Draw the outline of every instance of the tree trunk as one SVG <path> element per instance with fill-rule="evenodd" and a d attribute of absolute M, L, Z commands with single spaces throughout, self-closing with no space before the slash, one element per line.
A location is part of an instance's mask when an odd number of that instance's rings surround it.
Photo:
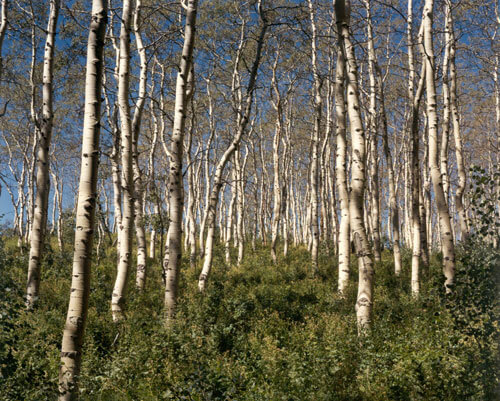
<path fill-rule="evenodd" d="M 369 129 L 369 140 L 371 141 L 370 154 L 371 162 L 370 166 L 371 188 L 370 194 L 371 212 L 370 214 L 371 220 L 374 256 L 376 262 L 381 260 L 381 250 L 380 225 L 379 194 L 378 171 L 377 148 L 378 148 L 377 125 L 377 119 L 376 100 L 377 94 L 376 71 L 376 58 L 373 35 L 373 29 L 371 15 L 370 0 L 365 0 L 365 4 L 367 13 L 368 57 L 369 87 L 369 121 L 368 125 Z"/>
<path fill-rule="evenodd" d="M 426 71 L 425 75 L 426 85 L 428 126 L 429 138 L 429 158 L 432 182 L 433 186 L 439 219 L 439 224 L 441 241 L 443 256 L 443 271 L 446 278 L 445 285 L 447 293 L 451 292 L 454 281 L 455 269 L 455 252 L 449 211 L 444 192 L 438 160 L 438 141 L 437 136 L 438 127 L 437 104 L 434 73 L 435 67 L 432 32 L 433 12 L 434 0 L 425 0 L 423 15 L 424 37 L 424 43 L 422 56 L 426 65 Z"/>
<path fill-rule="evenodd" d="M 122 220 L 119 229 L 119 257 L 117 269 L 117 274 L 112 295 L 111 306 L 114 323 L 125 318 L 124 311 L 127 281 L 132 255 L 132 247 L 134 211 L 133 158 L 133 134 L 132 130 L 129 100 L 130 56 L 130 32 L 132 13 L 131 0 L 124 0 L 120 36 L 118 95 L 118 103 L 120 114 L 121 136 L 121 156 L 122 172 L 121 179 L 123 198 Z"/>
<path fill-rule="evenodd" d="M 339 33 L 342 37 L 344 54 L 346 59 L 347 81 L 347 101 L 351 132 L 352 146 L 351 156 L 352 160 L 351 172 L 352 180 L 349 202 L 350 222 L 358 261 L 359 271 L 358 292 L 356 306 L 358 328 L 361 333 L 370 327 L 372 317 L 374 276 L 372 255 L 363 220 L 363 197 L 365 181 L 365 135 L 361 118 L 361 112 L 359 99 L 358 78 L 357 68 L 353 44 L 350 39 L 349 26 L 350 3 L 343 0 L 335 2 L 335 10 L 338 22 Z"/>
<path fill-rule="evenodd" d="M 248 123 L 252 106 L 253 96 L 258 69 L 260 62 L 263 44 L 268 25 L 260 3 L 258 5 L 260 19 L 262 23 L 257 45 L 256 53 L 250 74 L 245 96 L 245 108 L 241 110 L 242 113 L 236 135 L 218 163 L 215 171 L 213 185 L 207 210 L 207 224 L 208 228 L 206 241 L 204 262 L 198 283 L 198 287 L 201 293 L 205 290 L 207 281 L 212 267 L 213 247 L 213 243 L 215 232 L 216 211 L 220 190 L 222 186 L 222 175 L 225 167 L 232 154 L 236 151 Z M 240 51 L 242 47 L 240 41 Z"/>
<path fill-rule="evenodd" d="M 321 123 L 322 102 L 321 93 L 321 88 L 322 84 L 319 73 L 317 64 L 316 33 L 316 25 L 312 0 L 308 0 L 312 34 L 311 39 L 311 59 L 314 81 L 314 129 L 312 137 L 311 156 L 311 168 L 310 172 L 311 186 L 311 190 L 310 194 L 311 198 L 311 226 L 312 245 L 311 249 L 312 271 L 315 275 L 318 271 L 318 258 L 319 236 L 319 228 L 318 224 L 319 216 L 319 204 L 318 200 L 319 192 L 319 146 Z"/>
<path fill-rule="evenodd" d="M 134 30 L 140 62 L 139 91 L 135 110 L 132 122 L 133 142 L 133 169 L 135 200 L 135 225 L 137 245 L 137 261 L 136 288 L 141 291 L 145 289 L 146 275 L 146 241 L 145 226 L 143 214 L 143 190 L 142 173 L 140 169 L 139 160 L 138 143 L 143 111 L 146 99 L 147 68 L 146 53 L 139 28 L 140 24 L 140 15 L 142 4 L 142 0 L 136 0 L 134 20 Z"/>
<path fill-rule="evenodd" d="M 347 182 L 347 148 L 346 125 L 345 94 L 345 62 L 342 35 L 338 35 L 338 43 L 335 92 L 336 110 L 336 119 L 337 123 L 336 132 L 337 141 L 336 158 L 336 178 L 338 189 L 340 203 L 341 215 L 338 240 L 338 290 L 341 294 L 344 293 L 349 281 L 350 269 L 350 226 L 349 203 L 349 194 Z"/>
<path fill-rule="evenodd" d="M 90 27 L 87 52 L 86 83 L 81 170 L 78 199 L 72 278 L 70 297 L 66 321 L 64 329 L 61 350 L 61 365 L 59 373 L 59 401 L 78 400 L 78 392 L 77 381 L 80 370 L 82 348 L 89 300 L 91 260 L 97 195 L 96 191 L 98 178 L 101 93 L 103 70 L 103 53 L 107 19 L 107 8 L 106 1 L 100 0 L 94 0 L 92 6 L 92 17 Z"/>
<path fill-rule="evenodd" d="M 450 44 L 450 58 L 449 62 L 450 80 L 450 94 L 451 116 L 455 146 L 455 150 L 458 179 L 458 184 L 455 197 L 455 201 L 459 219 L 460 227 L 461 240 L 465 239 L 469 236 L 468 221 L 464 203 L 464 194 L 466 186 L 466 171 L 464 162 L 464 158 L 458 108 L 457 83 L 457 77 L 455 61 L 456 47 L 451 6 L 451 1 L 447 0 L 446 3 L 449 10 L 448 14 L 449 22 Z"/>
<path fill-rule="evenodd" d="M 193 93 L 192 58 L 195 36 L 195 29 L 197 6 L 197 0 L 188 0 L 187 6 L 183 6 L 186 10 L 186 14 L 183 49 L 176 84 L 175 111 L 171 147 L 171 157 L 169 173 L 169 212 L 168 247 L 168 262 L 166 274 L 165 299 L 165 309 L 167 322 L 174 317 L 176 309 L 180 263 L 182 252 L 182 226 L 183 204 L 184 199 L 182 169 L 185 122 L 189 98 Z"/>
<path fill-rule="evenodd" d="M 26 302 L 28 308 L 33 308 L 37 302 L 39 294 L 41 261 L 43 257 L 47 220 L 49 190 L 50 192 L 50 156 L 49 152 L 52 133 L 54 113 L 53 108 L 53 75 L 55 42 L 57 23 L 60 5 L 60 0 L 51 0 L 44 56 L 43 75 L 42 116 L 41 120 L 36 119 L 36 135 L 39 135 L 39 143 L 37 159 L 36 190 L 36 195 L 30 241 L 30 251 L 28 271 Z"/>

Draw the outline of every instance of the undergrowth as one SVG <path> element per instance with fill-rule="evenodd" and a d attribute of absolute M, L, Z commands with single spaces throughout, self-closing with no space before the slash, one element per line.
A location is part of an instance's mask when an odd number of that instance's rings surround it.
<path fill-rule="evenodd" d="M 91 296 L 80 380 L 81 400 L 297 400 L 495 400 L 498 380 L 498 253 L 478 243 L 460 249 L 455 292 L 451 299 L 444 296 L 439 261 L 436 256 L 424 276 L 421 295 L 417 300 L 410 295 L 409 261 L 405 261 L 402 275 L 395 278 L 391 256 L 387 251 L 376 268 L 374 323 L 369 335 L 358 338 L 354 310 L 357 274 L 355 260 L 351 267 L 351 283 L 344 297 L 337 294 L 335 257 L 323 250 L 319 273 L 314 277 L 310 271 L 310 258 L 306 249 L 291 249 L 289 255 L 273 265 L 268 248 L 259 247 L 254 251 L 248 246 L 244 263 L 240 266 L 225 265 L 222 246 L 216 247 L 213 270 L 206 293 L 202 295 L 196 290 L 199 267 L 191 269 L 187 260 L 183 260 L 177 320 L 171 327 L 164 327 L 162 309 L 163 292 L 159 264 L 149 260 L 147 290 L 139 295 L 133 287 L 133 272 L 129 280 L 127 319 L 118 325 L 111 323 L 110 299 L 115 271 L 116 251 L 109 245 L 101 251 L 99 266 L 93 265 Z M 21 254 L 13 238 L 4 238 L 0 244 L 0 400 L 52 400 L 56 398 L 60 343 L 68 301 L 71 272 L 71 252 L 59 253 L 53 241 L 44 257 L 40 304 L 35 312 L 24 312 L 23 299 L 27 252 Z"/>

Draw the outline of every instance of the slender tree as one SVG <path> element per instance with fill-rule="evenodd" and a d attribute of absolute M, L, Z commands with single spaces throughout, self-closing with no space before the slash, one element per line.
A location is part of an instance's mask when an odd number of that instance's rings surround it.
<path fill-rule="evenodd" d="M 438 213 L 441 242 L 441 246 L 443 254 L 443 272 L 446 278 L 445 283 L 446 291 L 451 292 L 455 274 L 455 253 L 452 228 L 450 216 L 445 196 L 438 159 L 438 125 L 437 104 L 435 82 L 435 65 L 433 43 L 433 14 L 434 0 L 426 0 L 423 11 L 423 45 L 422 56 L 426 65 L 425 75 L 427 102 L 426 108 L 428 121 L 429 149 L 429 161 L 434 194 Z"/>
<path fill-rule="evenodd" d="M 36 167 L 36 194 L 30 240 L 30 250 L 26 298 L 27 307 L 32 308 L 36 304 L 39 294 L 41 261 L 43 254 L 47 223 L 48 205 L 48 200 L 50 188 L 50 148 L 53 126 L 54 113 L 53 108 L 53 81 L 55 38 L 60 5 L 60 0 L 51 0 L 44 55 L 43 69 L 42 114 L 41 119 L 35 118 L 36 132 L 39 143 Z"/>
<path fill-rule="evenodd" d="M 137 264 L 136 285 L 137 289 L 142 290 L 145 288 L 146 276 L 146 241 L 145 226 L 143 212 L 143 181 L 139 163 L 139 153 L 138 148 L 139 136 L 143 112 L 146 100 L 147 66 L 146 51 L 142 41 L 140 16 L 142 5 L 142 0 L 136 0 L 134 19 L 134 34 L 136 41 L 140 60 L 139 89 L 138 97 L 132 121 L 133 143 L 133 174 L 135 198 L 134 200 L 136 240 L 137 240 Z"/>
<path fill-rule="evenodd" d="M 59 373 L 59 401 L 77 400 L 78 396 L 77 382 L 81 364 L 82 349 L 88 306 L 90 287 L 91 259 L 94 233 L 99 157 L 99 144 L 101 105 L 101 93 L 103 70 L 103 53 L 107 19 L 107 5 L 105 0 L 93 0 L 92 7 L 92 15 L 88 40 L 85 91 L 85 100 L 82 151 L 81 168 L 77 207 L 73 265 L 70 298 L 61 349 L 61 365 Z"/>
<path fill-rule="evenodd" d="M 353 45 L 350 38 L 349 24 L 350 18 L 350 2 L 341 0 L 334 3 L 339 35 L 342 35 L 344 56 L 346 61 L 347 95 L 347 102 L 352 144 L 351 157 L 352 161 L 351 174 L 352 178 L 349 202 L 350 223 L 358 261 L 359 272 L 358 291 L 356 306 L 357 319 L 360 332 L 370 327 L 372 316 L 374 274 L 372 257 L 363 218 L 363 197 L 365 182 L 365 160 L 366 154 L 364 129 L 361 117 L 361 111 L 359 98 L 358 77 L 357 65 Z"/>
<path fill-rule="evenodd" d="M 345 71 L 344 44 L 343 35 L 338 34 L 338 41 L 335 93 L 336 111 L 336 171 L 336 178 L 338 189 L 341 215 L 340 222 L 338 242 L 338 289 L 341 294 L 344 293 L 348 283 L 350 271 L 350 226 L 349 203 L 349 193 L 347 181 L 347 148 L 346 125 L 345 92 Z M 341 22 L 337 21 L 340 33 Z"/>
<path fill-rule="evenodd" d="M 186 5 L 181 2 L 186 11 L 186 18 L 184 36 L 184 42 L 181 59 L 177 76 L 174 121 L 171 148 L 171 156 L 168 182 L 169 188 L 169 207 L 168 252 L 168 263 L 165 267 L 166 271 L 165 304 L 166 320 L 172 319 L 175 313 L 177 298 L 180 261 L 182 253 L 182 223 L 184 195 L 183 190 L 183 180 L 182 169 L 185 123 L 190 96 L 193 94 L 192 57 L 195 39 L 195 27 L 197 7 L 197 0 L 188 0 Z"/>
<path fill-rule="evenodd" d="M 121 131 L 121 158 L 122 170 L 121 181 L 123 198 L 122 219 L 119 228 L 119 244 L 117 273 L 113 290 L 111 302 L 112 315 L 115 322 L 123 319 L 127 281 L 132 258 L 132 247 L 134 212 L 133 158 L 133 137 L 129 99 L 130 59 L 130 34 L 132 15 L 132 7 L 131 0 L 124 0 L 123 5 L 120 34 L 118 81 L 118 102 Z"/>
<path fill-rule="evenodd" d="M 212 189 L 210 195 L 209 203 L 207 206 L 207 223 L 208 228 L 206 237 L 203 267 L 198 282 L 198 288 L 202 293 L 205 289 L 207 280 L 211 270 L 213 254 L 213 245 L 215 233 L 215 228 L 216 212 L 219 194 L 223 184 L 223 174 L 225 166 L 233 154 L 237 149 L 248 123 L 252 107 L 253 95 L 265 37 L 268 26 L 268 22 L 260 0 L 258 1 L 258 10 L 261 23 L 260 32 L 258 38 L 256 51 L 244 97 L 239 112 L 237 132 L 226 150 L 217 164 L 215 171 Z M 243 36 L 240 41 L 237 59 L 240 57 L 243 46 Z M 239 68 L 239 60 L 235 61 L 235 69 Z"/>

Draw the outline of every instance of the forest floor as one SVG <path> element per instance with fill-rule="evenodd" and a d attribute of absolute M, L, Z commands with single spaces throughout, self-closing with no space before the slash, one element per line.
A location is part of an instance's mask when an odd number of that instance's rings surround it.
<path fill-rule="evenodd" d="M 344 298 L 337 294 L 335 257 L 322 248 L 319 274 L 313 277 L 308 270 L 311 258 L 305 248 L 293 248 L 273 266 L 268 247 L 258 247 L 254 252 L 248 244 L 244 262 L 240 267 L 225 264 L 223 246 L 216 246 L 213 270 L 205 295 L 198 294 L 197 279 L 200 269 L 190 268 L 187 258 L 183 262 L 177 318 L 173 325 L 165 328 L 163 317 L 163 289 L 159 262 L 148 261 L 147 291 L 139 295 L 134 287 L 135 272 L 129 275 L 127 319 L 118 325 L 112 323 L 110 301 L 115 271 L 116 249 L 110 245 L 101 249 L 99 263 L 93 263 L 91 294 L 80 381 L 81 400 L 252 400 L 256 401 L 385 400 L 493 400 L 498 399 L 498 295 L 498 254 L 471 246 L 460 251 L 456 290 L 453 298 L 444 297 L 439 256 L 433 255 L 431 265 L 423 272 L 421 296 L 417 299 L 410 295 L 410 252 L 403 252 L 404 271 L 399 278 L 394 275 L 391 253 L 384 251 L 382 262 L 376 264 L 373 328 L 368 335 L 358 338 L 354 308 L 357 285 L 357 267 L 354 259 L 351 268 L 351 284 Z M 37 311 L 24 312 L 23 300 L 28 253 L 17 250 L 15 238 L 0 237 L 0 400 L 52 400 L 56 398 L 60 347 L 69 296 L 72 261 L 72 251 L 59 252 L 54 238 L 44 258 L 40 301 Z"/>

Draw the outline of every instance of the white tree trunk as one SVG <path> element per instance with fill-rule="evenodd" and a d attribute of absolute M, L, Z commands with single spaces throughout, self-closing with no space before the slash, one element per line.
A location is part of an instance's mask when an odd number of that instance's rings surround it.
<path fill-rule="evenodd" d="M 44 55 L 42 103 L 43 102 L 41 119 L 36 118 L 36 133 L 39 137 L 39 143 L 37 159 L 36 188 L 36 194 L 30 240 L 30 249 L 26 298 L 27 307 L 32 308 L 36 304 L 39 295 L 41 260 L 43 256 L 48 210 L 48 200 L 50 188 L 50 155 L 49 151 L 50 147 L 54 117 L 53 106 L 53 75 L 55 42 L 57 23 L 60 5 L 60 0 L 51 0 Z"/>
<path fill-rule="evenodd" d="M 68 401 L 78 399 L 78 392 L 77 381 L 80 370 L 83 340 L 87 315 L 90 287 L 91 259 L 97 197 L 97 189 L 99 154 L 99 143 L 101 104 L 101 91 L 103 71 L 103 52 L 107 18 L 106 2 L 102 0 L 94 0 L 92 6 L 92 17 L 90 25 L 87 53 L 86 82 L 81 171 L 79 187 L 71 289 L 67 316 L 63 334 L 61 350 L 61 362 L 59 374 L 59 401 Z"/>
<path fill-rule="evenodd" d="M 120 36 L 118 95 L 118 103 L 120 115 L 121 135 L 121 157 L 122 171 L 121 180 L 123 199 L 122 219 L 119 229 L 119 249 L 117 273 L 112 295 L 111 305 L 113 321 L 117 322 L 125 317 L 124 310 L 128 275 L 132 257 L 132 247 L 134 212 L 133 154 L 133 137 L 129 99 L 130 57 L 130 33 L 132 14 L 131 0 L 124 0 Z"/>
<path fill-rule="evenodd" d="M 356 306 L 357 319 L 360 332 L 370 327 L 372 317 L 374 276 L 372 256 L 363 220 L 363 197 L 365 181 L 365 135 L 361 115 L 359 96 L 357 68 L 353 45 L 350 39 L 349 24 L 350 5 L 342 0 L 335 3 L 335 8 L 339 29 L 339 33 L 342 37 L 346 60 L 347 80 L 347 101 L 351 132 L 352 146 L 351 156 L 352 160 L 351 172 L 352 180 L 349 202 L 350 221 L 358 260 L 359 271 L 358 292 Z"/>
<path fill-rule="evenodd" d="M 142 173 L 140 169 L 139 160 L 138 143 L 143 111 L 146 99 L 147 68 L 146 53 L 139 28 L 140 24 L 140 15 L 142 4 L 142 0 L 136 0 L 134 19 L 134 30 L 140 62 L 139 85 L 138 97 L 132 122 L 133 142 L 133 176 L 135 197 L 134 201 L 135 213 L 135 225 L 137 245 L 137 257 L 136 288 L 144 291 L 146 279 L 146 241 L 145 226 L 143 214 L 143 186 Z"/>
<path fill-rule="evenodd" d="M 222 177 L 224 169 L 229 159 L 237 149 L 247 126 L 252 106 L 254 88 L 261 57 L 263 43 L 268 25 L 266 18 L 262 11 L 260 1 L 258 7 L 260 16 L 262 23 L 257 45 L 255 58 L 252 66 L 245 96 L 245 107 L 241 110 L 242 114 L 237 128 L 237 132 L 231 143 L 224 153 L 217 165 L 214 176 L 213 187 L 210 194 L 210 198 L 207 210 L 207 224 L 208 228 L 206 241 L 204 262 L 198 283 L 198 287 L 201 292 L 205 291 L 207 281 L 212 267 L 213 245 L 215 230 L 216 211 L 220 190 L 222 186 Z M 243 49 L 241 41 L 239 50 Z"/>
<path fill-rule="evenodd" d="M 185 123 L 189 98 L 193 94 L 192 79 L 192 56 L 194 47 L 197 0 L 189 0 L 184 7 L 186 12 L 183 49 L 176 82 L 175 112 L 171 146 L 171 157 L 169 173 L 169 212 L 168 247 L 168 263 L 166 267 L 165 308 L 167 322 L 173 318 L 176 310 L 179 274 L 180 262 L 182 254 L 182 223 L 184 198 L 182 169 Z"/>
<path fill-rule="evenodd" d="M 422 56 L 426 65 L 426 72 L 425 74 L 426 84 L 428 125 L 429 139 L 429 160 L 433 187 L 439 219 L 439 224 L 442 250 L 443 254 L 443 271 L 446 278 L 445 282 L 446 292 L 451 292 L 454 281 L 455 271 L 455 254 L 453 238 L 450 217 L 442 182 L 438 159 L 438 127 L 437 104 L 434 73 L 435 69 L 432 30 L 434 0 L 426 0 L 423 11 L 424 43 Z"/>
<path fill-rule="evenodd" d="M 345 62 L 342 35 L 338 35 L 338 42 L 335 92 L 336 112 L 336 120 L 337 124 L 336 133 L 337 140 L 336 157 L 336 179 L 339 195 L 341 216 L 340 223 L 338 241 L 338 291 L 343 294 L 348 284 L 350 272 L 350 226 L 349 203 L 349 193 L 347 183 L 347 148 L 346 125 L 345 94 Z"/>

